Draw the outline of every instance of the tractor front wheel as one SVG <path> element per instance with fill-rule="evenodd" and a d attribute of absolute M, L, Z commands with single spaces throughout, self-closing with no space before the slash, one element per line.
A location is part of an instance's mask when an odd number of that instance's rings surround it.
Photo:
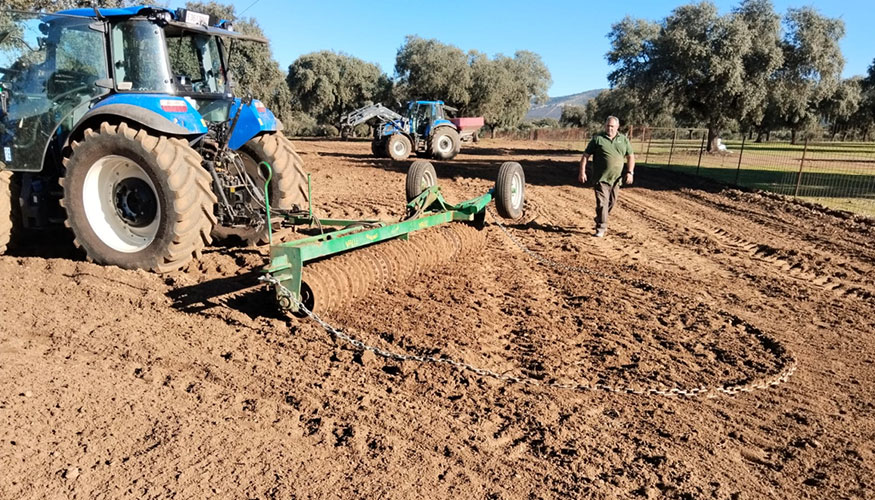
<path fill-rule="evenodd" d="M 384 158 L 386 155 L 386 145 L 384 141 L 375 139 L 371 143 L 371 150 L 373 155 L 378 158 Z"/>
<path fill-rule="evenodd" d="M 154 136 L 123 123 L 117 126 L 103 122 L 97 132 L 87 128 L 81 142 L 72 142 L 72 155 L 64 161 L 67 173 L 59 180 L 64 192 L 62 203 L 67 212 L 66 225 L 72 229 L 76 245 L 84 249 L 89 259 L 101 264 L 114 265 L 128 269 L 146 269 L 159 272 L 167 272 L 179 269 L 211 242 L 210 233 L 215 220 L 212 209 L 217 200 L 211 189 L 211 176 L 201 167 L 201 156 L 182 139 Z"/>
<path fill-rule="evenodd" d="M 307 180 L 302 167 L 303 163 L 290 141 L 280 133 L 269 133 L 255 138 L 247 142 L 237 151 L 246 171 L 259 191 L 263 195 L 266 178 L 259 165 L 264 162 L 271 166 L 272 175 L 268 191 L 271 209 L 290 210 L 306 210 L 308 205 Z M 213 237 L 220 240 L 224 240 L 235 237 L 247 245 L 268 243 L 268 228 L 265 224 L 257 226 L 248 225 L 234 226 L 214 226 Z M 264 211 L 262 196 L 258 198 L 248 198 L 248 202 L 255 211 Z"/>
<path fill-rule="evenodd" d="M 454 158 L 460 151 L 460 137 L 458 132 L 454 129 L 447 126 L 443 126 L 434 131 L 430 140 L 429 149 L 433 158 L 440 160 L 449 160 Z"/>
<path fill-rule="evenodd" d="M 501 165 L 496 182 L 494 197 L 496 204 L 497 211 L 501 217 L 509 219 L 518 219 L 522 216 L 524 203 L 525 181 L 524 172 L 520 164 L 516 162 L 506 162 Z"/>
<path fill-rule="evenodd" d="M 408 158 L 411 152 L 412 146 L 410 141 L 406 136 L 399 134 L 392 134 L 386 142 L 386 153 L 389 158 L 396 161 L 402 161 Z"/>

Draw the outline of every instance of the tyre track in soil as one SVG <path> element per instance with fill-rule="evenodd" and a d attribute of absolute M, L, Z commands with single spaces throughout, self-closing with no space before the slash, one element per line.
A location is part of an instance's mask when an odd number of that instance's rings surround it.
<path fill-rule="evenodd" d="M 730 279 L 732 275 L 724 269 L 714 266 L 712 260 L 702 248 L 707 248 L 707 240 L 701 241 L 702 245 L 682 249 L 672 244 L 669 237 L 661 232 L 655 234 L 633 218 L 623 214 L 628 192 L 624 190 L 612 219 L 609 239 L 591 239 L 592 223 L 591 189 L 561 187 L 538 191 L 533 202 L 539 206 L 579 206 L 569 214 L 549 216 L 549 225 L 562 229 L 548 234 L 538 231 L 528 238 L 523 230 L 514 233 L 531 247 L 549 255 L 552 249 L 559 249 L 563 251 L 554 255 L 557 260 L 583 258 L 578 264 L 586 266 L 587 258 L 595 257 L 604 262 L 614 262 L 634 267 L 640 272 L 650 273 L 657 268 L 673 269 L 687 278 L 705 284 L 714 280 Z M 530 224 L 528 228 L 538 230 L 537 226 Z M 708 296 L 704 285 L 702 294 Z"/>
<path fill-rule="evenodd" d="M 827 211 L 833 217 L 823 217 L 822 209 L 815 209 L 802 202 L 797 202 L 769 193 L 748 193 L 731 189 L 726 189 L 717 194 L 689 189 L 679 191 L 687 198 L 700 204 L 709 206 L 723 213 L 733 213 L 761 227 L 773 228 L 783 234 L 790 234 L 823 252 L 839 253 L 849 258 L 866 262 L 870 265 L 875 264 L 875 249 L 865 244 L 866 238 L 859 239 L 858 235 L 871 235 L 871 225 L 857 221 L 859 216 L 850 216 L 846 214 Z M 745 204 L 744 200 L 750 200 L 763 206 Z M 837 226 L 848 231 L 836 231 Z M 800 226 L 806 228 L 800 231 Z"/>
<path fill-rule="evenodd" d="M 875 270 L 861 262 L 853 263 L 838 256 L 833 256 L 819 250 L 813 251 L 807 242 L 794 238 L 790 231 L 780 231 L 759 228 L 746 222 L 732 219 L 720 213 L 701 213 L 701 205 L 685 201 L 681 205 L 676 201 L 668 206 L 665 200 L 648 192 L 646 196 L 628 195 L 625 205 L 639 217 L 650 222 L 666 231 L 680 232 L 685 237 L 676 239 L 678 243 L 700 249 L 703 241 L 712 242 L 725 249 L 730 249 L 733 253 L 720 255 L 735 255 L 742 258 L 748 258 L 767 263 L 784 278 L 798 280 L 815 288 L 867 301 L 875 297 L 875 289 L 868 278 Z M 685 233 L 695 233 L 691 238 L 687 238 Z"/>
<path fill-rule="evenodd" d="M 528 337 L 537 330 L 526 330 L 510 344 L 513 358 L 520 360 L 519 364 L 529 375 L 539 379 L 543 379 L 546 368 L 543 362 L 544 359 L 551 359 L 557 354 L 568 354 L 568 350 L 563 347 L 545 350 L 546 342 L 537 347 Z M 562 290 L 553 282 L 557 279 L 553 276 L 548 279 L 541 279 L 542 273 L 538 273 L 535 279 L 530 278 L 528 284 L 538 289 L 549 289 L 558 292 Z M 648 294 L 642 290 L 633 287 L 626 292 L 629 297 L 617 299 L 623 304 L 642 301 L 648 298 Z M 558 300 L 553 301 L 557 305 L 563 301 L 562 293 L 556 293 Z M 552 344 L 562 346 L 562 342 L 554 338 L 550 338 Z M 504 247 L 508 248 L 504 235 L 500 233 L 496 235 L 504 240 Z M 527 310 L 531 309 L 531 305 L 523 305 L 522 309 Z M 603 255 L 607 261 L 607 251 Z M 568 355 L 559 357 L 568 359 Z M 542 337 L 539 331 L 537 337 Z M 537 295 L 532 291 L 531 296 Z M 578 357 L 586 357 L 586 352 L 584 355 Z M 552 274 L 548 270 L 546 274 Z M 566 304 L 563 308 L 569 308 Z M 517 251 L 516 247 L 511 250 Z M 574 359 L 575 355 L 569 358 Z"/>

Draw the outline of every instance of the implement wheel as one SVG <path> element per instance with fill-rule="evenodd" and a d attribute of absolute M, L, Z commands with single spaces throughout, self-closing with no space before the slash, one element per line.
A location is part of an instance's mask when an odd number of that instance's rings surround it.
<path fill-rule="evenodd" d="M 84 249 L 89 259 L 101 264 L 115 265 L 127 269 L 145 269 L 161 272 L 176 271 L 211 242 L 210 233 L 215 220 L 212 210 L 217 198 L 212 192 L 210 175 L 201 165 L 201 157 L 186 141 L 176 138 L 156 137 L 143 130 L 134 129 L 123 123 L 117 126 L 103 122 L 97 132 L 87 129 L 81 142 L 72 142 L 72 155 L 64 161 L 67 173 L 60 180 L 64 193 L 62 202 L 67 212 L 67 226 L 72 229 L 76 245 Z"/>
<path fill-rule="evenodd" d="M 302 166 L 302 161 L 289 140 L 280 133 L 269 133 L 255 138 L 247 142 L 237 151 L 247 173 L 259 189 L 259 197 L 256 199 L 249 197 L 248 202 L 253 209 L 263 212 L 263 191 L 266 178 L 259 166 L 261 162 L 267 162 L 272 168 L 272 178 L 269 186 L 270 204 L 272 209 L 294 209 L 303 210 L 308 206 L 307 197 L 307 181 Z M 223 240 L 233 237 L 238 238 L 246 245 L 263 244 L 268 242 L 268 229 L 266 225 L 260 226 L 216 226 L 213 231 L 213 237 L 219 240 Z"/>
<path fill-rule="evenodd" d="M 459 152 L 461 143 L 459 133 L 454 129 L 448 126 L 443 126 L 436 129 L 433 133 L 429 141 L 429 149 L 433 158 L 440 160 L 449 160 L 454 158 Z"/>
<path fill-rule="evenodd" d="M 507 219 L 517 219 L 521 217 L 523 212 L 525 184 L 525 179 L 523 170 L 520 164 L 516 162 L 505 162 L 500 167 L 495 187 L 495 201 L 497 210 L 500 216 Z"/>
<path fill-rule="evenodd" d="M 399 134 L 392 134 L 386 142 L 386 153 L 389 158 L 396 161 L 401 161 L 407 159 L 411 152 L 412 146 L 410 141 L 406 136 Z"/>
<path fill-rule="evenodd" d="M 423 160 L 415 160 L 408 169 L 406 180 L 406 198 L 408 202 L 415 198 L 428 188 L 436 185 L 436 175 L 434 167 L 429 161 Z"/>

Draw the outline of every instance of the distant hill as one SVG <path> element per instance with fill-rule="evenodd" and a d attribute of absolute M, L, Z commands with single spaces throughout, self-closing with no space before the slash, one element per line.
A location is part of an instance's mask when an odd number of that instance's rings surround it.
<path fill-rule="evenodd" d="M 583 106 L 591 99 L 595 97 L 607 89 L 595 89 L 586 91 L 581 93 L 558 97 L 553 97 L 549 99 L 547 103 L 541 105 L 533 106 L 529 111 L 525 118 L 527 120 L 535 120 L 543 118 L 553 118 L 558 120 L 561 115 L 562 107 L 567 105 L 578 106 Z"/>

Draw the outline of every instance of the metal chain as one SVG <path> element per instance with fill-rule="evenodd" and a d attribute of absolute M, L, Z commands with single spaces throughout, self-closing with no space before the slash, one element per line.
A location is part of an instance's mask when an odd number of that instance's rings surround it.
<path fill-rule="evenodd" d="M 585 382 L 563 383 L 550 381 L 546 382 L 529 377 L 508 375 L 485 369 L 447 357 L 422 356 L 398 353 L 367 344 L 345 333 L 329 324 L 295 298 L 294 294 L 277 279 L 267 274 L 258 279 L 273 285 L 296 306 L 331 335 L 346 342 L 356 348 L 392 360 L 450 365 L 462 371 L 469 371 L 483 377 L 487 377 L 508 383 L 517 383 L 530 386 L 564 389 L 579 391 L 598 391 L 619 394 L 630 394 L 644 396 L 655 395 L 669 397 L 704 397 L 713 398 L 721 394 L 733 395 L 743 392 L 749 392 L 775 386 L 787 381 L 796 369 L 795 357 L 780 373 L 767 379 L 751 383 L 728 386 L 702 386 L 691 388 L 656 386 L 642 388 L 638 387 Z"/>

